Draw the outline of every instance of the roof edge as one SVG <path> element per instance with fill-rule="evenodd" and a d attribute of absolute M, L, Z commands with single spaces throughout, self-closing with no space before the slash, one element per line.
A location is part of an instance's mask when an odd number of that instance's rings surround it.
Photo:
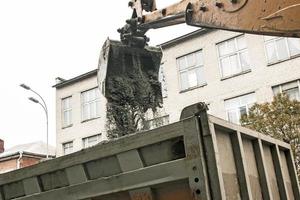
<path fill-rule="evenodd" d="M 68 80 L 66 80 L 52 86 L 53 88 L 57 88 L 58 89 L 72 84 L 80 80 L 82 80 L 90 77 L 94 75 L 98 75 L 97 74 L 98 69 L 94 69 L 94 70 L 88 72 L 72 78 Z"/>
<path fill-rule="evenodd" d="M 44 154 L 36 153 L 24 151 L 20 152 L 21 151 L 15 151 L 17 152 L 13 152 L 8 154 L 1 157 L 1 153 L 0 156 L 0 161 L 3 161 L 12 159 L 16 157 L 20 157 L 19 156 L 21 152 L 23 157 L 29 156 L 27 157 L 33 156 L 35 157 L 46 158 L 47 156 L 48 155 Z M 48 156 L 50 157 L 53 158 L 57 156 L 55 155 L 49 154 Z"/>
<path fill-rule="evenodd" d="M 161 46 L 163 48 L 167 48 L 177 44 L 177 43 L 185 41 L 195 37 L 203 35 L 211 32 L 216 30 L 217 29 L 205 28 L 201 28 L 197 30 L 186 34 L 173 39 L 158 45 L 159 46 Z"/>

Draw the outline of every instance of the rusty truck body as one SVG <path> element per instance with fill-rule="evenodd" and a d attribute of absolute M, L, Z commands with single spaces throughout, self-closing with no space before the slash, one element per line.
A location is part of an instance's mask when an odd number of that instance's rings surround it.
<path fill-rule="evenodd" d="M 183 111 L 179 122 L 148 131 L 137 133 L 111 141 L 68 155 L 44 162 L 37 165 L 0 175 L 0 200 L 140 200 L 191 200 L 226 199 L 230 200 L 241 199 L 279 199 L 300 199 L 299 188 L 290 145 L 262 134 L 228 122 L 207 114 L 203 104 L 198 104 L 187 108 Z"/>

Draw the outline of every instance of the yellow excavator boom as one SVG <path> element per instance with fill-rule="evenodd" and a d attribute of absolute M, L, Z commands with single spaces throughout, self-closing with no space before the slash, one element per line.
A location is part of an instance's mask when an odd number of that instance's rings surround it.
<path fill-rule="evenodd" d="M 191 0 L 183 0 L 175 4 L 159 10 L 157 9 L 155 0 L 131 0 L 128 5 L 134 10 L 131 18 L 126 21 L 126 25 L 122 28 L 118 30 L 121 35 L 121 42 L 108 40 L 105 44 L 101 56 L 99 67 L 99 84 L 108 101 L 108 116 L 111 120 L 108 124 L 114 124 L 116 136 L 138 131 L 139 123 L 144 120 L 144 116 L 147 111 L 151 109 L 154 113 L 159 106 L 160 107 L 162 102 L 161 87 L 158 78 L 160 63 L 162 55 L 161 49 L 147 46 L 148 39 L 144 34 L 150 29 L 160 28 L 183 23 L 194 26 L 221 29 L 247 33 L 289 37 L 300 37 L 300 4 L 299 0 Z"/>
<path fill-rule="evenodd" d="M 177 3 L 159 10 L 157 9 L 155 0 L 130 0 L 129 5 L 133 10 L 131 22 L 136 22 L 135 25 L 139 33 L 144 33 L 151 28 L 155 29 L 177 24 L 185 23 L 192 26 L 207 28 L 211 28 L 227 30 L 255 34 L 290 37 L 300 37 L 300 0 L 224 0 L 183 0 Z M 132 32 L 131 36 L 135 34 Z"/>

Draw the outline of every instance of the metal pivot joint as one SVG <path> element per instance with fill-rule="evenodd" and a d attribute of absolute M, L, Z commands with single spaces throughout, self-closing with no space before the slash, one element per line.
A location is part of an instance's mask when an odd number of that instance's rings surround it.
<path fill-rule="evenodd" d="M 146 31 L 145 31 L 138 29 L 138 23 L 142 20 L 139 18 L 132 18 L 127 20 L 126 21 L 126 25 L 118 30 L 118 31 L 120 34 L 120 40 L 121 40 L 123 44 L 130 46 L 139 47 L 143 48 L 149 41 L 149 37 L 145 36 Z"/>
<path fill-rule="evenodd" d="M 121 34 L 121 39 L 125 44 L 140 45 L 146 44 L 148 40 L 144 35 L 149 29 L 155 29 L 183 23 L 193 26 L 205 28 L 213 28 L 233 31 L 247 33 L 264 35 L 290 37 L 300 37 L 300 5 L 299 0 L 268 0 L 264 1 L 258 0 L 214 0 L 183 0 L 161 9 L 157 10 L 155 0 L 133 0 L 128 3 L 133 11 L 132 17 L 129 21 L 134 21 L 134 23 L 128 23 L 119 31 Z"/>
<path fill-rule="evenodd" d="M 133 0 L 129 1 L 128 5 L 133 11 L 131 18 L 127 20 L 125 26 L 117 30 L 120 34 L 120 38 L 123 44 L 135 47 L 138 47 L 142 48 L 147 45 L 148 41 L 149 43 L 149 38 L 144 34 L 149 30 L 147 29 L 141 28 L 140 26 L 143 22 L 143 11 L 150 12 L 156 10 L 156 5 L 155 1 L 151 0 Z"/>

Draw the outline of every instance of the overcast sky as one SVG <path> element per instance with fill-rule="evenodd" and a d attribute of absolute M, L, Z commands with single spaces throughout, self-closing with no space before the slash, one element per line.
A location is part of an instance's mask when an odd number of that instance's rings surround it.
<path fill-rule="evenodd" d="M 49 113 L 50 144 L 55 145 L 55 89 L 51 87 L 55 82 L 55 78 L 59 76 L 68 79 L 97 68 L 100 49 L 106 38 L 119 39 L 116 30 L 124 25 L 124 21 L 130 17 L 131 11 L 127 6 L 129 0 L 111 0 L 107 1 L 99 0 L 0 0 L 0 88 L 1 92 L 0 105 L 0 138 L 5 140 L 5 147 L 8 148 L 17 144 L 46 140 L 46 121 L 42 107 L 29 101 L 28 98 L 34 94 L 21 88 L 18 84 L 25 83 L 38 92 L 47 102 Z M 195 30 L 195 28 L 184 25 L 174 27 L 148 31 L 148 35 L 151 39 L 151 44 L 156 45 L 183 34 Z M 177 0 L 157 0 L 158 8 L 177 2 Z"/>

